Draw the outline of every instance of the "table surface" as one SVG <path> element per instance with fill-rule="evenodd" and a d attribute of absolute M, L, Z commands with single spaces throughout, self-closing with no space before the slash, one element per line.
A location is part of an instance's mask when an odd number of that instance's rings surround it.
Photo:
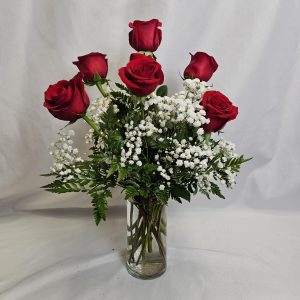
<path fill-rule="evenodd" d="M 107 221 L 96 227 L 91 216 L 91 209 L 87 198 L 77 195 L 58 196 L 45 193 L 11 198 L 0 203 L 0 300 L 77 299 L 172 299 L 265 299 L 276 299 L 281 300 L 300 299 L 300 213 L 291 213 L 259 212 L 247 210 L 213 209 L 204 209 L 196 206 L 171 204 L 168 208 L 168 271 L 160 278 L 146 281 L 135 279 L 128 274 L 124 265 L 124 255 L 126 244 L 126 210 L 125 201 L 118 195 L 112 199 Z"/>

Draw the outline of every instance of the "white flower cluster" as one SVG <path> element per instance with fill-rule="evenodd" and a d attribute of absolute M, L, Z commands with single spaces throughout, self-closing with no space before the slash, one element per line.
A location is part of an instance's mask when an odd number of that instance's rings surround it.
<path fill-rule="evenodd" d="M 209 193 L 211 192 L 211 185 L 210 181 L 214 181 L 215 178 L 220 179 L 221 183 L 230 187 L 235 183 L 235 177 L 238 173 L 233 172 L 229 167 L 225 167 L 225 163 L 228 159 L 236 157 L 236 153 L 234 151 L 235 147 L 232 143 L 221 139 L 219 143 L 219 146 L 212 149 L 210 144 L 204 143 L 199 143 L 195 145 L 184 139 L 179 142 L 178 140 L 169 138 L 175 144 L 175 149 L 170 151 L 168 150 L 161 152 L 161 151 L 154 157 L 158 166 L 157 170 L 162 178 L 167 181 L 165 182 L 169 187 L 171 177 L 174 173 L 174 169 L 179 170 L 187 169 L 189 172 L 193 173 L 198 182 L 199 187 Z M 208 162 L 215 157 L 218 153 L 222 153 L 217 165 L 219 169 L 222 169 L 222 174 L 212 169 L 208 168 Z M 224 180 L 224 173 L 226 174 L 226 178 Z"/>
<path fill-rule="evenodd" d="M 176 165 L 180 167 L 182 166 L 186 168 L 192 169 L 196 169 L 200 171 L 204 171 L 207 167 L 207 157 L 211 157 L 212 153 L 211 149 L 210 149 L 209 145 L 205 144 L 195 145 L 190 144 L 184 139 L 179 142 L 174 140 L 176 147 L 175 151 L 171 151 L 169 154 L 173 156 L 174 161 Z M 169 157 L 167 155 L 167 160 Z"/>
<path fill-rule="evenodd" d="M 61 131 L 58 133 L 59 139 L 55 143 L 51 143 L 51 151 L 48 153 L 52 156 L 53 160 L 53 165 L 54 166 L 50 167 L 51 172 L 59 174 L 63 179 L 65 181 L 70 180 L 74 178 L 74 174 L 80 174 L 81 170 L 75 166 L 75 162 L 81 162 L 84 160 L 78 155 L 80 151 L 76 148 L 73 148 L 73 140 L 70 138 L 75 135 L 74 130 L 70 130 L 66 133 Z"/>
<path fill-rule="evenodd" d="M 227 141 L 222 138 L 221 137 L 218 144 L 213 150 L 214 155 L 218 155 L 216 154 L 221 153 L 223 154 L 218 163 L 218 168 L 223 170 L 226 174 L 227 175 L 225 179 L 225 180 L 221 178 L 220 174 L 216 173 L 215 175 L 219 180 L 220 178 L 220 182 L 224 185 L 226 184 L 228 187 L 232 187 L 235 183 L 235 176 L 237 176 L 237 173 L 232 171 L 230 167 L 225 168 L 225 164 L 228 159 L 236 158 L 238 156 L 235 152 L 236 147 L 235 146 L 232 142 Z"/>
<path fill-rule="evenodd" d="M 146 136 L 150 137 L 155 133 L 162 133 L 163 131 L 161 128 L 159 129 L 155 127 L 151 121 L 151 118 L 147 115 L 146 120 L 142 120 L 136 127 L 132 120 L 129 124 L 125 124 L 126 131 L 125 134 L 126 138 L 124 142 L 124 147 L 121 153 L 121 166 L 124 168 L 127 162 L 130 165 L 136 164 L 138 166 L 142 166 L 142 162 L 139 155 L 143 155 L 142 150 L 142 138 Z"/>
<path fill-rule="evenodd" d="M 174 95 L 170 97 L 162 97 L 152 94 L 150 100 L 149 98 L 145 103 L 144 109 L 146 110 L 153 120 L 157 119 L 160 127 L 164 129 L 168 127 L 176 125 L 176 123 L 185 122 L 198 129 L 198 136 L 199 140 L 202 140 L 202 136 L 204 132 L 200 125 L 209 123 L 209 119 L 205 117 L 206 113 L 202 106 L 199 103 L 202 98 L 198 98 L 197 104 L 194 100 L 197 94 L 198 96 L 197 90 L 193 90 L 193 92 L 183 91 Z M 201 85 L 199 79 L 196 80 L 188 80 L 192 82 L 190 83 L 194 83 L 197 88 Z"/>
<path fill-rule="evenodd" d="M 199 101 L 202 97 L 205 92 L 211 89 L 212 86 L 208 84 L 208 83 L 204 81 L 200 81 L 199 79 L 186 79 L 183 81 L 183 85 L 188 97 L 195 101 Z"/>
<path fill-rule="evenodd" d="M 208 176 L 202 175 L 206 171 L 208 162 L 208 158 L 212 158 L 212 151 L 209 145 L 202 143 L 197 143 L 197 145 L 192 144 L 192 138 L 188 140 L 183 139 L 179 142 L 176 138 L 168 138 L 172 143 L 172 150 L 159 151 L 155 158 L 156 162 L 158 166 L 157 170 L 160 174 L 166 181 L 166 183 L 169 187 L 170 183 L 171 177 L 174 173 L 175 169 L 179 173 L 185 169 L 194 174 L 195 178 L 197 178 L 199 182 L 206 180 Z M 203 187 L 208 185 L 203 183 Z"/>
<path fill-rule="evenodd" d="M 166 161 L 176 165 L 176 167 L 190 169 L 190 172 L 194 172 L 195 178 L 197 179 L 199 187 L 209 193 L 211 192 L 211 185 L 210 181 L 214 181 L 214 179 L 219 179 L 222 184 L 232 187 L 235 182 L 235 177 L 237 173 L 232 171 L 230 167 L 226 166 L 225 162 L 229 159 L 237 157 L 234 144 L 221 138 L 217 146 L 212 149 L 211 144 L 205 142 L 194 145 L 183 139 L 180 143 L 175 139 L 174 140 L 176 147 L 175 151 L 166 151 Z M 222 154 L 220 158 L 217 161 L 218 171 L 208 167 L 208 162 L 218 154 Z M 173 174 L 173 168 L 169 168 L 170 174 Z M 222 170 L 221 174 L 218 170 Z M 161 174 L 162 177 L 167 178 Z M 225 179 L 224 174 L 226 174 Z M 158 155 L 157 159 L 159 159 Z"/>
<path fill-rule="evenodd" d="M 184 121 L 195 127 L 199 128 L 203 124 L 208 123 L 208 121 L 205 117 L 206 112 L 204 111 L 202 106 L 199 104 L 195 106 L 190 98 L 185 98 L 187 93 L 183 92 L 170 97 L 162 97 L 154 95 L 145 103 L 145 110 L 147 110 L 153 105 L 157 106 L 157 110 L 151 109 L 149 115 L 154 118 L 158 118 L 159 124 L 162 128 L 166 127 L 167 122 L 172 123 L 178 123 Z M 199 135 L 203 135 L 203 130 L 199 130 Z"/>
<path fill-rule="evenodd" d="M 101 98 L 96 98 L 90 105 L 88 109 L 86 115 L 94 121 L 96 125 L 99 125 L 101 121 L 101 117 L 103 113 L 107 111 L 108 108 L 111 101 L 112 100 L 108 97 L 99 97 Z M 94 142 L 93 137 L 94 130 L 90 128 L 88 132 L 85 136 L 85 140 L 87 144 L 93 143 Z M 103 147 L 103 143 L 101 139 L 99 137 L 97 146 L 101 148 Z M 119 108 L 115 107 L 115 112 Z"/>
<path fill-rule="evenodd" d="M 216 148 L 215 147 L 215 151 L 221 151 L 224 153 L 224 157 L 223 158 L 224 162 L 228 159 L 232 158 L 237 157 L 237 154 L 235 152 L 236 148 L 234 144 L 231 142 L 227 141 L 222 138 L 220 138 L 220 140 Z"/>

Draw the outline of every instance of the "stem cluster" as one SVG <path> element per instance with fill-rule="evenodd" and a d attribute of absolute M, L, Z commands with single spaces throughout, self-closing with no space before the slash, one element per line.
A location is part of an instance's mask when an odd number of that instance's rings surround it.
<path fill-rule="evenodd" d="M 164 206 L 163 205 L 151 202 L 150 199 L 144 199 L 147 201 L 129 201 L 130 208 L 128 224 L 128 231 L 129 235 L 128 238 L 130 247 L 128 261 L 130 263 L 134 263 L 137 265 L 140 263 L 145 263 L 147 260 L 147 255 L 151 254 L 157 248 L 163 260 L 166 260 L 166 253 L 163 235 L 166 235 L 166 224 L 163 215 Z M 134 214 L 134 209 L 136 208 L 138 212 L 136 216 Z"/>

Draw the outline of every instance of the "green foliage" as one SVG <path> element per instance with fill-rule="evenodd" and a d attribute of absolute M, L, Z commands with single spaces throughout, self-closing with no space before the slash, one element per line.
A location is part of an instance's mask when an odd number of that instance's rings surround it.
<path fill-rule="evenodd" d="M 40 176 L 45 177 L 57 176 L 56 175 L 55 173 L 46 173 L 44 174 L 40 174 Z"/>
<path fill-rule="evenodd" d="M 199 192 L 206 196 L 209 200 L 210 199 L 210 195 L 209 194 L 206 190 L 202 189 L 199 189 Z"/>
<path fill-rule="evenodd" d="M 120 152 L 123 142 L 123 141 L 122 137 L 118 131 L 114 130 L 108 130 L 107 132 L 107 136 L 105 139 L 106 144 L 108 148 L 108 149 L 112 151 L 112 153 L 116 153 L 116 154 Z"/>
<path fill-rule="evenodd" d="M 127 94 L 129 93 L 129 92 L 126 87 L 121 84 L 115 84 L 124 91 L 126 91 L 126 93 L 125 93 L 121 91 L 113 91 L 111 92 L 111 96 L 113 96 L 112 101 L 112 105 L 117 104 L 119 111 L 115 114 L 115 118 L 119 121 L 118 122 L 116 127 L 120 128 L 121 123 L 122 124 L 124 125 L 126 121 L 125 120 L 128 116 L 128 115 L 131 111 L 130 106 L 131 100 L 130 102 L 131 96 Z"/>
<path fill-rule="evenodd" d="M 162 191 L 158 189 L 156 189 L 155 192 L 155 194 L 157 201 L 161 203 L 161 204 L 165 204 L 166 205 L 168 201 L 169 196 L 169 192 L 168 190 L 164 190 Z"/>
<path fill-rule="evenodd" d="M 149 137 L 146 139 L 148 147 L 156 150 L 163 149 L 161 150 L 168 148 L 170 144 L 171 143 L 167 140 L 162 141 L 162 142 L 158 140 L 158 137 L 155 133 L 153 136 Z"/>
<path fill-rule="evenodd" d="M 105 113 L 103 113 L 101 117 L 101 121 L 104 125 L 106 130 L 115 130 L 118 123 L 118 119 L 114 111 L 113 104 L 112 102 L 108 107 Z"/>
<path fill-rule="evenodd" d="M 186 199 L 184 200 L 190 201 L 191 197 L 191 195 L 189 191 L 182 185 L 178 184 L 172 184 L 170 194 L 171 192 L 171 197 L 178 201 L 178 202 L 182 202 L 178 200 L 180 199 L 178 198 Z"/>
<path fill-rule="evenodd" d="M 186 138 L 188 136 L 190 136 L 191 132 L 196 129 L 195 128 L 185 123 L 187 122 L 181 122 L 176 126 L 176 130 L 177 138 L 179 141 Z"/>
<path fill-rule="evenodd" d="M 132 176 L 129 177 L 121 183 L 124 188 L 125 194 L 125 199 L 132 199 L 136 197 L 142 197 L 146 198 L 149 197 L 150 193 L 149 193 L 151 189 L 150 189 L 149 185 L 148 188 L 142 181 L 140 176 L 139 178 L 141 179 L 137 180 L 134 180 L 136 179 Z M 133 173 L 130 174 L 133 175 Z"/>
<path fill-rule="evenodd" d="M 126 93 L 130 93 L 129 92 L 128 88 L 124 85 L 119 83 L 115 83 L 116 86 L 121 90 L 125 91 Z"/>
<path fill-rule="evenodd" d="M 85 84 L 89 86 L 92 86 L 96 84 L 96 82 L 100 82 L 101 84 L 105 84 L 110 80 L 105 79 L 107 78 L 103 78 L 97 73 L 95 73 L 92 81 L 85 81 Z"/>
<path fill-rule="evenodd" d="M 252 158 L 245 159 L 242 154 L 240 157 L 230 159 L 226 161 L 225 166 L 226 167 L 230 167 L 232 171 L 237 172 L 239 172 L 241 164 L 246 162 L 252 159 Z"/>
<path fill-rule="evenodd" d="M 223 155 L 223 153 L 221 152 L 216 155 L 210 160 L 209 160 L 208 164 L 207 173 L 211 168 L 216 169 L 217 169 L 217 165 L 219 160 Z"/>
<path fill-rule="evenodd" d="M 140 195 L 139 192 L 136 187 L 129 185 L 130 186 L 126 186 L 124 190 L 125 190 L 125 198 L 126 200 L 130 199 L 134 199 L 133 198 Z"/>
<path fill-rule="evenodd" d="M 128 170 L 127 168 L 119 167 L 118 168 L 118 174 L 117 181 L 118 183 L 125 179 L 128 174 Z"/>
<path fill-rule="evenodd" d="M 198 185 L 197 180 L 193 179 L 195 180 L 191 180 L 189 184 L 187 186 L 188 191 L 192 194 L 196 194 L 198 191 Z"/>
<path fill-rule="evenodd" d="M 107 199 L 108 197 L 112 197 L 111 191 L 108 190 L 100 186 L 96 186 L 88 192 L 92 199 L 92 203 L 94 210 L 93 212 L 96 225 L 98 225 L 99 224 L 101 220 L 106 220 L 106 215 L 108 207 Z"/>
<path fill-rule="evenodd" d="M 121 91 L 112 91 L 111 94 L 114 99 L 114 101 L 119 100 L 119 102 L 121 102 L 125 103 L 129 101 L 130 97 L 130 96 L 126 94 Z"/>
<path fill-rule="evenodd" d="M 167 85 L 163 85 L 161 86 L 157 89 L 156 94 L 157 96 L 161 96 L 162 97 L 167 96 L 168 92 L 168 88 Z"/>
<path fill-rule="evenodd" d="M 211 192 L 215 195 L 216 195 L 221 198 L 224 199 L 225 199 L 224 195 L 222 194 L 220 189 L 218 185 L 213 182 L 210 182 L 211 186 Z"/>
<path fill-rule="evenodd" d="M 111 164 L 111 165 L 107 173 L 107 177 L 109 177 L 114 174 L 114 173 L 118 171 L 118 165 L 115 163 Z"/>
<path fill-rule="evenodd" d="M 155 164 L 145 164 L 143 170 L 146 174 L 153 174 L 153 172 L 157 169 L 157 165 Z"/>
<path fill-rule="evenodd" d="M 209 142 L 211 137 L 211 133 L 205 132 L 204 135 L 204 140 L 208 143 Z"/>
<path fill-rule="evenodd" d="M 41 187 L 43 188 L 47 191 L 54 193 L 59 193 L 78 192 L 86 192 L 87 190 L 86 185 L 90 184 L 89 183 L 89 180 L 81 179 L 83 180 L 71 180 L 67 182 L 64 182 L 60 180 L 56 180 L 49 184 Z"/>
<path fill-rule="evenodd" d="M 101 162 L 105 161 L 107 158 L 106 154 L 102 152 L 95 152 L 94 154 L 87 156 L 90 158 L 94 160 L 94 161 Z"/>

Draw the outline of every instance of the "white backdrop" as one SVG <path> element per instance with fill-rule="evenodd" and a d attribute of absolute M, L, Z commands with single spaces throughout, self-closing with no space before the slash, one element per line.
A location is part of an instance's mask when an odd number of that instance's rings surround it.
<path fill-rule="evenodd" d="M 112 1 L 28 0 L 0 0 L 0 104 L 0 299 L 118 299 L 121 294 L 124 299 L 145 294 L 144 299 L 300 299 L 300 290 L 297 285 L 300 279 L 300 203 L 299 199 L 300 183 L 299 166 L 300 128 L 299 124 L 300 48 L 300 0 L 266 0 L 160 1 L 116 0 Z M 125 65 L 132 50 L 128 43 L 128 22 L 137 19 L 146 20 L 156 17 L 162 21 L 163 41 L 156 54 L 165 74 L 165 82 L 173 93 L 181 88 L 180 74 L 189 62 L 189 52 L 204 51 L 214 56 L 219 64 L 219 68 L 212 78 L 215 87 L 228 96 L 239 108 L 239 117 L 225 128 L 225 136 L 236 144 L 238 152 L 255 158 L 243 167 L 235 189 L 226 193 L 226 200 L 215 199 L 207 200 L 197 195 L 189 205 L 171 204 L 169 208 L 169 270 L 163 277 L 154 281 L 144 282 L 128 277 L 121 258 L 125 244 L 125 203 L 117 191 L 112 201 L 109 220 L 98 228 L 94 226 L 88 197 L 80 195 L 51 195 L 38 189 L 47 181 L 37 175 L 47 172 L 50 165 L 47 146 L 55 139 L 55 134 L 65 123 L 55 119 L 43 108 L 43 93 L 50 83 L 71 78 L 78 70 L 71 63 L 78 56 L 94 51 L 107 53 L 109 61 L 109 78 L 118 80 L 117 71 L 119 67 Z M 75 124 L 78 144 L 86 125 L 79 121 Z M 92 87 L 87 93 L 94 96 L 97 91 Z"/>

